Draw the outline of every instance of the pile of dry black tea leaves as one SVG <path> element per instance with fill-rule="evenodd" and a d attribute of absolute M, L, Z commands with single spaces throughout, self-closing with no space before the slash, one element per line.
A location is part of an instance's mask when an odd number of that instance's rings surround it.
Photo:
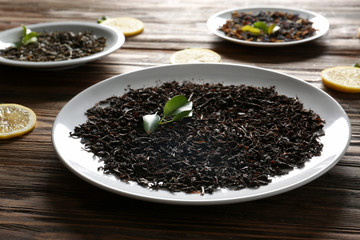
<path fill-rule="evenodd" d="M 276 12 L 268 11 L 261 11 L 257 13 L 242 13 L 236 12 L 232 13 L 232 19 L 228 21 L 219 29 L 224 32 L 226 36 L 237 39 L 241 40 L 259 42 L 288 42 L 300 40 L 308 38 L 315 34 L 316 30 L 312 27 L 313 23 L 307 19 L 299 17 L 299 15 L 290 13 L 275 11 Z M 242 27 L 248 25 L 252 25 L 259 21 L 263 22 L 267 24 L 276 24 L 279 28 L 279 30 L 269 35 L 263 34 L 256 36 L 250 32 L 242 31 Z"/>
<path fill-rule="evenodd" d="M 166 189 L 172 192 L 201 193 L 211 193 L 221 188 L 236 190 L 247 188 L 256 188 L 271 183 L 271 177 L 285 174 L 297 167 L 301 168 L 310 158 L 321 155 L 322 147 L 319 137 L 324 135 L 323 127 L 325 122 L 314 111 L 304 109 L 298 98 L 291 98 L 277 93 L 274 87 L 256 87 L 241 85 L 240 86 L 207 83 L 199 84 L 188 82 L 167 82 L 155 87 L 136 89 L 129 88 L 123 96 L 113 96 L 98 103 L 86 111 L 87 122 L 75 127 L 70 136 L 74 138 L 80 138 L 86 150 L 97 156 L 103 161 L 103 166 L 98 169 L 107 174 L 114 174 L 124 181 L 134 181 L 151 189 Z M 172 97 L 177 95 L 192 96 L 194 115 L 169 124 L 162 125 L 153 133 L 147 134 L 143 128 L 142 117 L 147 114 L 161 113 L 164 104 Z"/>
<path fill-rule="evenodd" d="M 18 47 L 11 47 L 4 50 L 0 50 L 0 56 L 8 59 L 21 61 L 36 62 L 40 62 L 59 61 L 79 58 L 91 55 L 103 51 L 106 45 L 106 37 L 99 37 L 88 31 L 76 33 L 69 31 L 67 32 L 41 32 L 37 37 L 38 41 L 26 45 L 22 45 Z"/>

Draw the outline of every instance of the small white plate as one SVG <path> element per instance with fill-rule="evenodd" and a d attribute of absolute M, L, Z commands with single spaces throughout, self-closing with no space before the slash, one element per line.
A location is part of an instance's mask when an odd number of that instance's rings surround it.
<path fill-rule="evenodd" d="M 314 40 L 322 36 L 328 32 L 330 26 L 328 20 L 324 17 L 314 12 L 306 10 L 293 8 L 273 7 L 266 7 L 265 6 L 261 7 L 235 8 L 219 12 L 213 15 L 208 19 L 207 24 L 208 29 L 214 34 L 226 40 L 240 44 L 262 47 L 273 47 L 286 46 L 298 44 L 303 43 Z M 313 28 L 317 30 L 315 34 L 311 37 L 301 40 L 296 41 L 275 43 L 267 42 L 256 42 L 241 40 L 234 38 L 226 36 L 225 33 L 219 30 L 227 20 L 231 20 L 232 13 L 236 11 L 242 13 L 250 13 L 248 12 L 256 13 L 262 11 L 277 11 L 290 13 L 297 14 L 302 18 L 310 20 L 313 24 Z"/>
<path fill-rule="evenodd" d="M 197 205 L 234 203 L 248 201 L 267 197 L 282 193 L 301 186 L 319 177 L 331 168 L 342 158 L 350 142 L 351 130 L 348 117 L 340 105 L 331 97 L 321 90 L 299 79 L 274 71 L 246 65 L 198 63 L 160 66 L 137 71 L 116 76 L 98 83 L 81 92 L 67 103 L 59 113 L 53 125 L 52 134 L 53 145 L 59 157 L 66 167 L 79 177 L 96 186 L 121 195 L 138 199 L 163 203 Z M 171 193 L 165 190 L 150 190 L 133 182 L 126 183 L 111 175 L 107 175 L 97 169 L 103 164 L 93 157 L 93 154 L 85 151 L 79 139 L 70 138 L 69 134 L 77 126 L 87 121 L 84 112 L 99 101 L 115 95 L 120 96 L 124 94 L 129 85 L 134 89 L 159 85 L 159 82 L 174 81 L 190 81 L 201 83 L 207 82 L 214 83 L 222 82 L 227 85 L 233 84 L 238 85 L 243 84 L 262 87 L 275 86 L 279 94 L 284 94 L 290 97 L 298 97 L 306 109 L 310 108 L 320 115 L 326 122 L 324 128 L 325 136 L 321 137 L 321 141 L 324 145 L 321 156 L 312 158 L 303 168 L 293 170 L 289 174 L 274 178 L 270 184 L 256 189 L 245 189 L 237 191 L 224 189 L 203 196 L 199 194 Z"/>
<path fill-rule="evenodd" d="M 58 70 L 76 67 L 86 63 L 103 57 L 115 51 L 121 47 L 125 41 L 125 38 L 123 34 L 114 30 L 109 27 L 95 23 L 83 22 L 53 22 L 49 23 L 43 23 L 31 25 L 26 25 L 26 27 L 36 32 L 71 31 L 75 33 L 89 31 L 98 37 L 106 37 L 106 46 L 104 50 L 98 53 L 88 56 L 75 59 L 49 62 L 31 62 L 12 60 L 0 57 L 0 63 L 11 66 L 45 70 Z M 7 43 L 13 43 L 19 41 L 22 35 L 22 27 L 15 28 L 0 32 L 0 42 Z"/>

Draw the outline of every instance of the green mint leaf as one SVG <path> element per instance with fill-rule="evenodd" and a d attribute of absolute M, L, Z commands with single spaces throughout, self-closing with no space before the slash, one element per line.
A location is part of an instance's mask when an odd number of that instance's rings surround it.
<path fill-rule="evenodd" d="M 360 64 L 358 63 L 356 63 L 352 66 L 355 67 L 360 68 Z"/>
<path fill-rule="evenodd" d="M 269 30 L 269 28 L 265 22 L 259 21 L 257 23 L 256 21 L 253 25 L 253 27 L 257 28 L 261 30 L 266 34 L 268 34 Z"/>
<path fill-rule="evenodd" d="M 179 113 L 179 109 L 184 106 L 188 104 L 189 102 L 185 96 L 181 95 L 177 95 L 172 98 L 165 104 L 163 112 L 164 113 L 164 117 L 171 116 L 173 116 Z M 187 110 L 189 109 L 184 109 Z"/>
<path fill-rule="evenodd" d="M 151 115 L 147 115 L 143 116 L 143 126 L 145 131 L 149 134 L 156 130 L 157 127 L 159 126 L 160 118 L 157 114 L 149 114 Z"/>

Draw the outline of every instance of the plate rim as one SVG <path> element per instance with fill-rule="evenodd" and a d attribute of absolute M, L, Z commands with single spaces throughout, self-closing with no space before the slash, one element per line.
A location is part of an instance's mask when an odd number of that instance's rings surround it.
<path fill-rule="evenodd" d="M 110 54 L 120 48 L 125 42 L 125 36 L 120 32 L 115 30 L 110 27 L 96 23 L 81 21 L 64 21 L 60 22 L 48 22 L 26 25 L 26 27 L 31 29 L 38 28 L 48 28 L 55 27 L 53 28 L 64 26 L 84 28 L 98 29 L 111 35 L 115 40 L 112 45 L 106 46 L 107 48 L 100 52 L 87 56 L 79 58 L 66 60 L 57 61 L 39 62 L 30 62 L 14 60 L 4 58 L 0 56 L 0 64 L 17 67 L 21 67 L 37 69 L 42 69 L 61 68 L 81 65 L 91 61 L 93 61 L 106 56 Z M 22 26 L 19 27 L 12 28 L 0 32 L 0 38 L 9 34 L 14 34 L 22 30 Z"/>
<path fill-rule="evenodd" d="M 277 47 L 290 46 L 304 43 L 315 40 L 327 34 L 330 28 L 330 23 L 325 17 L 318 13 L 308 10 L 300 8 L 279 6 L 261 5 L 250 7 L 235 7 L 220 11 L 214 14 L 209 17 L 206 24 L 209 31 L 215 35 L 223 39 L 234 43 L 251 46 L 262 47 Z M 286 10 L 294 12 L 299 12 L 309 14 L 319 18 L 326 23 L 322 33 L 313 36 L 306 39 L 299 40 L 295 41 L 278 43 L 260 42 L 254 42 L 236 39 L 234 38 L 228 37 L 223 34 L 218 30 L 212 27 L 212 22 L 216 18 L 222 14 L 226 13 L 230 13 L 234 11 L 239 11 L 239 10 L 243 11 L 250 10 L 268 10 L 266 9 L 278 10 L 282 10 L 286 11 Z"/>
<path fill-rule="evenodd" d="M 212 205 L 227 204 L 252 201 L 259 199 L 266 198 L 286 192 L 302 186 L 320 177 L 338 163 L 345 154 L 350 143 L 351 137 L 351 128 L 350 121 L 345 111 L 338 102 L 329 95 L 329 94 L 305 81 L 287 74 L 274 70 L 258 67 L 243 64 L 221 63 L 212 64 L 206 63 L 194 63 L 192 64 L 162 65 L 133 71 L 113 76 L 95 84 L 83 90 L 66 103 L 57 115 L 52 128 L 52 135 L 51 137 L 54 149 L 61 162 L 72 172 L 77 176 L 89 183 L 90 183 L 100 188 L 114 193 L 119 195 L 141 200 L 160 203 L 179 205 Z M 322 168 L 318 171 L 305 179 L 296 182 L 291 185 L 286 185 L 273 191 L 266 193 L 261 193 L 253 195 L 250 197 L 241 198 L 237 197 L 222 199 L 209 200 L 209 199 L 192 200 L 160 198 L 122 190 L 107 186 L 94 180 L 89 178 L 82 173 L 77 172 L 65 159 L 63 159 L 59 151 L 56 142 L 55 129 L 59 121 L 59 117 L 66 108 L 88 91 L 98 88 L 102 84 L 107 84 L 104 82 L 116 81 L 116 79 L 132 74 L 153 69 L 157 70 L 166 67 L 171 67 L 188 66 L 191 65 L 212 65 L 216 66 L 223 65 L 227 66 L 249 68 L 259 70 L 263 70 L 289 77 L 304 84 L 309 86 L 331 100 L 334 105 L 341 110 L 346 121 L 348 129 L 347 138 L 344 149 L 338 154 L 336 159 L 331 161 L 331 164 L 326 166 L 326 168 Z M 92 103 L 91 106 L 95 104 L 96 103 Z"/>

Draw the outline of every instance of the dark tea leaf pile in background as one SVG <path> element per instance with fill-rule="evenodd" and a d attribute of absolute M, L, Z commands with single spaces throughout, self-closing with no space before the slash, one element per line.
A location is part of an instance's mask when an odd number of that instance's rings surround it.
<path fill-rule="evenodd" d="M 247 86 L 225 86 L 221 84 L 204 84 L 169 82 L 157 87 L 152 87 L 134 90 L 130 89 L 122 97 L 114 96 L 100 102 L 86 112 L 89 121 L 76 127 L 70 136 L 81 138 L 86 150 L 92 152 L 103 161 L 102 171 L 107 174 L 114 174 L 124 181 L 135 181 L 139 184 L 154 189 L 166 189 L 172 192 L 201 193 L 211 193 L 219 188 L 228 188 L 236 190 L 247 188 L 254 188 L 270 183 L 272 176 L 287 174 L 294 167 L 302 167 L 307 160 L 321 154 L 322 146 L 318 138 L 323 132 L 323 119 L 311 110 L 306 110 L 298 99 L 277 94 L 274 87 L 262 88 Z M 189 97 L 192 93 L 193 109 L 193 116 L 171 124 L 159 126 L 158 130 L 151 134 L 146 134 L 143 129 L 142 116 L 149 113 L 161 112 L 163 105 L 173 96 L 180 94 Z"/>
<path fill-rule="evenodd" d="M 38 62 L 59 61 L 73 59 L 88 56 L 103 51 L 106 45 L 106 38 L 102 37 L 98 37 L 90 32 L 86 31 L 78 33 L 68 32 L 50 32 L 52 33 L 42 32 L 37 35 L 37 41 L 26 45 L 22 45 L 18 47 L 12 47 L 4 50 L 0 50 L 0 56 L 8 59 L 21 61 Z"/>
<path fill-rule="evenodd" d="M 232 15 L 232 19 L 228 21 L 219 29 L 224 32 L 226 36 L 237 39 L 241 40 L 259 42 L 287 42 L 300 40 L 308 38 L 314 35 L 316 31 L 312 26 L 312 22 L 306 19 L 299 17 L 300 15 L 283 12 L 262 11 L 258 13 L 242 13 L 234 12 Z M 256 36 L 250 32 L 242 31 L 242 28 L 247 25 L 252 25 L 259 21 L 263 22 L 267 24 L 274 24 L 278 26 L 279 30 L 269 35 L 263 34 Z"/>

